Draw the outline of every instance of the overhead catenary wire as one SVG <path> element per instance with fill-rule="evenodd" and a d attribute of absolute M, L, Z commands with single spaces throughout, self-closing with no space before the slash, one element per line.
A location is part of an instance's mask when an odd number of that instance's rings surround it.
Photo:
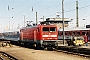
<path fill-rule="evenodd" d="M 22 11 L 13 16 L 13 17 L 17 16 L 21 13 L 31 8 L 39 3 L 43 1 L 44 0 L 41 0 L 31 6 L 28 7 Z"/>
<path fill-rule="evenodd" d="M 41 0 L 39 1 L 31 6 L 30 6 L 26 9 L 12 16 L 13 17 L 17 16 L 21 13 L 29 9 L 29 8 L 34 6 L 43 1 Z M 26 0 L 26 1 L 20 4 L 13 8 L 17 8 L 17 7 L 22 5 L 24 3 L 30 0 Z M 77 9 L 70 9 L 72 10 L 64 11 L 66 12 L 64 13 L 69 12 L 76 10 Z M 80 8 L 79 9 L 85 8 L 90 6 L 85 6 Z M 74 1 L 70 2 L 64 4 L 69 4 L 73 2 L 76 2 Z M 51 16 L 56 15 L 54 14 L 52 15 L 48 15 Z M 61 11 L 60 13 L 62 13 Z M 49 6 L 49 8 L 50 8 L 50 7 Z"/>
<path fill-rule="evenodd" d="M 24 10 L 20 12 L 13 16 L 12 17 L 18 16 L 19 14 L 27 10 L 32 7 L 33 8 L 32 11 L 34 10 L 33 6 L 34 6 L 43 1 L 44 0 L 41 0 L 37 2 L 31 6 L 30 6 Z M 22 3 L 13 8 L 14 9 L 26 2 L 30 0 L 27 0 Z M 76 2 L 74 1 L 70 2 L 64 4 L 69 4 L 73 2 Z M 53 14 L 54 15 L 49 15 L 51 16 L 55 15 Z"/>
<path fill-rule="evenodd" d="M 32 12 L 34 10 L 33 6 L 34 6 L 43 1 L 44 0 L 41 0 L 37 2 L 31 6 L 30 6 L 22 11 L 11 17 L 14 17 L 19 15 L 19 14 L 31 8 L 32 6 Z M 14 9 L 20 6 L 30 0 L 27 0 L 23 2 L 15 7 L 12 8 Z M 68 4 L 74 2 L 73 0 L 72 2 L 65 3 Z"/>
<path fill-rule="evenodd" d="M 90 7 L 90 5 L 86 5 L 88 6 L 79 7 L 78 9 L 82 9 L 85 8 Z M 77 10 L 75 9 L 77 8 L 65 11 L 63 12 L 69 12 Z M 56 15 L 54 14 L 50 15 L 48 16 L 51 16 Z M 61 11 L 60 14 L 62 13 Z"/>
<path fill-rule="evenodd" d="M 1 17 L 4 17 L 8 12 L 9 11 L 16 8 L 29 1 L 30 0 L 27 0 L 23 2 L 16 6 L 11 8 L 9 4 L 8 3 L 7 10 L 3 15 L 5 15 Z"/>
<path fill-rule="evenodd" d="M 17 16 L 27 10 L 34 6 L 43 1 L 44 0 L 41 0 L 37 2 L 31 6 L 28 7 L 22 11 L 14 15 L 10 18 L 9 18 L 6 20 L 10 20 L 10 19 L 15 17 L 16 16 Z M 26 1 L 25 0 L 25 2 L 26 2 Z M 23 3 L 24 3 L 24 2 L 23 1 Z"/>
<path fill-rule="evenodd" d="M 14 9 L 24 4 L 30 0 L 27 0 L 23 2 L 22 3 L 12 8 L 14 8 Z"/>

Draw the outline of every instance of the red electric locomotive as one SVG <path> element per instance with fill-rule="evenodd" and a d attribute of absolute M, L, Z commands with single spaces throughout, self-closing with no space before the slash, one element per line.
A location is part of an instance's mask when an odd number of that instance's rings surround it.
<path fill-rule="evenodd" d="M 20 30 L 20 42 L 21 42 L 25 44 L 30 44 L 31 46 L 31 44 L 35 46 L 37 49 L 41 47 L 51 49 L 52 48 L 56 48 L 56 47 L 58 44 L 58 35 L 57 26 L 53 25 L 46 25 L 42 24 L 44 25 L 39 25 L 35 26 L 25 27 Z"/>

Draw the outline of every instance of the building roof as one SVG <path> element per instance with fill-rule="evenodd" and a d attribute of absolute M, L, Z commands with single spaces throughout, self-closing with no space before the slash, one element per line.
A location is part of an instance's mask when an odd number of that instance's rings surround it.
<path fill-rule="evenodd" d="M 58 22 L 63 22 L 62 18 L 48 18 L 47 17 L 46 22 L 55 22 L 53 23 Z M 71 21 L 67 18 L 64 18 L 65 23 L 66 22 L 70 22 Z"/>

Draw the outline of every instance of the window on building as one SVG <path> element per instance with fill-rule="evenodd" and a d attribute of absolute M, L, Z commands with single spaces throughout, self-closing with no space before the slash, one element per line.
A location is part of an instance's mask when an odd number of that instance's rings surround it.
<path fill-rule="evenodd" d="M 68 22 L 63 22 L 66 24 L 68 24 Z"/>

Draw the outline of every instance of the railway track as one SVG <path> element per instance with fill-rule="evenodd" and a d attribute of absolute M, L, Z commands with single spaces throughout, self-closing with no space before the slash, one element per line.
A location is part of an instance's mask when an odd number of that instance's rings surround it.
<path fill-rule="evenodd" d="M 86 48 L 80 48 L 80 46 L 58 46 L 58 48 L 53 51 L 56 51 L 65 53 L 70 54 L 81 56 L 90 58 L 90 49 Z M 21 46 L 21 47 L 30 48 L 30 47 L 22 45 Z M 43 50 L 42 48 L 41 50 Z"/>
<path fill-rule="evenodd" d="M 18 59 L 4 52 L 1 52 L 0 50 L 0 60 L 18 60 Z"/>
<path fill-rule="evenodd" d="M 54 51 L 56 51 L 65 53 L 75 55 L 86 57 L 90 58 L 90 49 L 86 48 L 81 48 L 77 46 L 58 46 L 57 50 Z M 0 59 L 3 60 L 17 60 L 17 59 L 3 52 L 0 52 Z M 21 44 L 21 47 L 29 48 L 31 48 L 23 45 L 24 46 L 22 46 Z"/>
<path fill-rule="evenodd" d="M 88 48 L 81 48 L 73 46 L 59 46 L 57 50 L 59 52 L 61 52 L 69 54 L 81 56 L 90 58 L 90 49 Z"/>

